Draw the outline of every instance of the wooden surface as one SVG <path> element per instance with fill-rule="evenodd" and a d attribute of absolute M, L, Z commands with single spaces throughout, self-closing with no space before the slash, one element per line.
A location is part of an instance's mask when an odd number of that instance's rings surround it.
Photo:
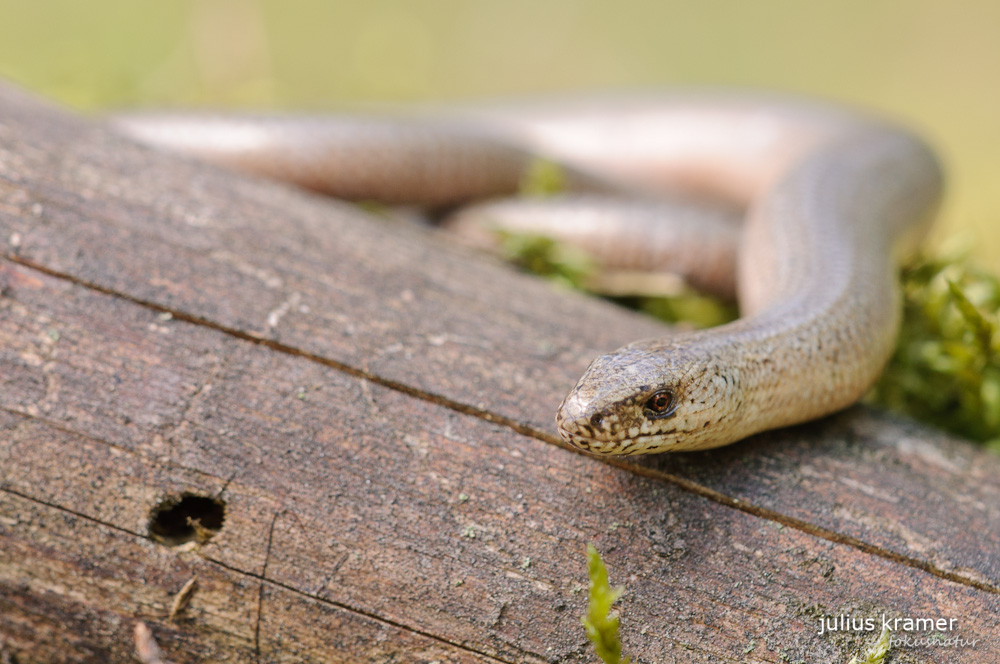
<path fill-rule="evenodd" d="M 593 541 L 625 594 L 621 602 L 625 648 L 642 662 L 846 662 L 874 633 L 817 634 L 821 615 L 957 618 L 956 635 L 980 641 L 973 648 L 897 648 L 892 662 L 988 662 L 1000 659 L 1000 458 L 921 426 L 861 406 L 814 424 L 765 435 L 723 450 L 624 462 L 588 458 L 558 446 L 551 421 L 556 405 L 595 354 L 666 328 L 603 303 L 560 291 L 444 242 L 428 231 L 361 214 L 355 208 L 139 148 L 91 123 L 7 89 L 0 93 L 0 615 L 0 653 L 18 662 L 135 662 L 131 635 L 136 620 L 144 620 L 174 662 L 594 662 L 579 622 L 586 600 L 585 544 Z M 150 513 L 162 500 L 186 494 L 216 497 L 227 505 L 220 533 L 200 547 L 171 548 L 148 538 Z M 169 621 L 174 595 L 196 574 L 199 583 L 186 611 Z"/>

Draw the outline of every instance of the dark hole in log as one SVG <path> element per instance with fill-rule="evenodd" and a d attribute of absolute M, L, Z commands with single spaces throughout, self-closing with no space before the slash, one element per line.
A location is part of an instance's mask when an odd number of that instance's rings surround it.
<path fill-rule="evenodd" d="M 156 541 L 171 546 L 178 546 L 192 541 L 202 543 L 214 536 L 222 527 L 225 517 L 225 502 L 215 498 L 188 494 L 183 494 L 179 496 L 169 497 L 152 509 L 149 525 L 149 534 Z"/>

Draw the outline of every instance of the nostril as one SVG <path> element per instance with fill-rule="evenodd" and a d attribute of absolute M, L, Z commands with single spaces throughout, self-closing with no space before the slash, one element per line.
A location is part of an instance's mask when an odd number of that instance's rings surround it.
<path fill-rule="evenodd" d="M 590 419 L 590 423 L 593 427 L 598 428 L 601 426 L 604 420 L 605 416 L 603 413 L 594 413 Z"/>

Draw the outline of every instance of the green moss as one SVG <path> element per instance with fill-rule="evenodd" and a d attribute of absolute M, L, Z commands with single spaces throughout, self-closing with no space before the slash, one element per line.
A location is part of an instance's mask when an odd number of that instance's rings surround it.
<path fill-rule="evenodd" d="M 507 260 L 530 272 L 579 290 L 587 290 L 586 285 L 587 281 L 596 269 L 596 263 L 586 252 L 569 245 L 563 244 L 543 235 L 502 231 L 497 231 L 503 254 Z"/>
<path fill-rule="evenodd" d="M 922 258 L 903 270 L 904 318 L 897 348 L 882 377 L 869 396 L 871 401 L 988 445 L 1000 451 L 1000 337 L 997 314 L 1000 309 L 1000 279 L 969 262 L 962 254 L 954 253 Z"/>
<path fill-rule="evenodd" d="M 587 611 L 581 620 L 589 639 L 593 645 L 598 656 L 605 664 L 629 664 L 630 658 L 622 659 L 622 646 L 619 634 L 619 614 L 611 609 L 623 592 L 623 587 L 612 588 L 609 583 L 607 571 L 599 554 L 593 544 L 588 544 L 587 549 L 589 584 L 589 597 Z"/>

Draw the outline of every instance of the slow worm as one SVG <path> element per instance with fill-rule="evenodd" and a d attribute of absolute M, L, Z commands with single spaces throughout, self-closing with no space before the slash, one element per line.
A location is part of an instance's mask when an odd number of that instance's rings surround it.
<path fill-rule="evenodd" d="M 409 116 L 341 116 L 301 118 L 141 115 L 117 117 L 115 123 L 137 139 L 252 172 L 288 180 L 341 197 L 444 207 L 510 194 L 536 154 L 566 165 L 571 187 L 651 197 L 666 191 L 681 195 L 710 196 L 746 210 L 735 268 L 741 319 L 720 327 L 631 344 L 596 359 L 560 405 L 556 418 L 560 435 L 572 445 L 598 454 L 631 454 L 712 448 L 767 430 L 799 423 L 842 409 L 858 400 L 879 376 L 893 349 L 901 314 L 895 264 L 902 250 L 918 241 L 935 211 L 941 189 L 941 173 L 934 155 L 918 137 L 895 125 L 840 109 L 805 102 L 720 95 L 658 96 L 471 109 Z M 704 248 L 696 241 L 680 252 L 691 256 Z"/>

